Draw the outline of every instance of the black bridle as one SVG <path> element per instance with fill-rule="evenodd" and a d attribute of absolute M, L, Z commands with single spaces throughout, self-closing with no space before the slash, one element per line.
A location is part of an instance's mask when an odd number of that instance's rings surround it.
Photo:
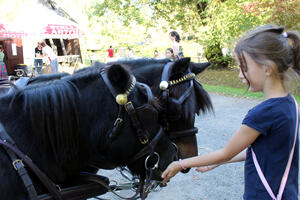
<path fill-rule="evenodd" d="M 145 146 L 140 152 L 129 161 L 130 164 L 148 153 L 153 156 L 154 152 L 154 149 L 159 140 L 163 136 L 163 131 L 161 127 L 157 133 L 156 132 L 156 137 L 153 138 L 152 142 L 149 142 L 149 134 L 147 130 L 143 127 L 138 116 L 135 108 L 132 102 L 130 101 L 123 104 L 119 104 L 119 111 L 117 119 L 115 121 L 112 131 L 109 135 L 108 141 L 106 143 L 105 148 L 107 148 L 119 134 L 119 133 L 124 122 L 124 109 L 128 114 L 132 124 L 136 132 L 140 143 Z M 153 99 L 153 95 L 151 90 L 148 85 L 136 81 L 135 77 L 131 75 L 131 85 L 129 89 L 123 94 L 118 94 L 110 82 L 108 78 L 104 68 L 101 72 L 101 76 L 113 96 L 117 99 L 119 95 L 125 95 L 129 97 L 131 92 L 136 84 L 143 88 L 147 91 L 148 104 L 152 104 Z"/>
<path fill-rule="evenodd" d="M 153 95 L 151 90 L 148 85 L 136 81 L 134 76 L 131 76 L 132 84 L 131 82 L 130 90 L 128 90 L 123 94 L 118 94 L 113 87 L 108 78 L 104 68 L 101 72 L 101 76 L 111 93 L 116 99 L 119 106 L 119 111 L 117 119 L 115 121 L 112 131 L 109 136 L 104 148 L 108 148 L 109 146 L 118 135 L 124 122 L 124 109 L 128 114 L 130 118 L 132 124 L 136 131 L 139 141 L 144 147 L 134 156 L 127 162 L 127 166 L 135 162 L 148 154 L 145 160 L 146 178 L 145 182 L 140 176 L 140 184 L 138 189 L 133 197 L 127 198 L 121 196 L 117 194 L 116 195 L 123 199 L 136 199 L 139 192 L 141 196 L 138 198 L 144 199 L 148 195 L 151 182 L 152 175 L 154 170 L 158 168 L 158 164 L 160 159 L 159 155 L 154 149 L 159 141 L 162 137 L 164 133 L 163 129 L 164 128 L 160 127 L 154 138 L 149 142 L 149 134 L 147 130 L 143 127 L 137 114 L 135 107 L 131 101 L 127 102 L 119 103 L 117 99 L 119 95 L 125 95 L 127 100 L 127 96 L 129 97 L 130 93 L 135 85 L 139 85 L 140 87 L 145 89 L 147 93 L 148 104 L 152 105 L 153 99 Z M 151 167 L 148 166 L 148 160 L 152 157 L 157 159 L 156 163 Z M 98 183 L 109 189 L 109 187 L 102 183 Z M 146 190 L 144 191 L 145 186 Z M 110 190 L 112 192 L 115 194 L 114 192 Z"/>
<path fill-rule="evenodd" d="M 195 135 L 198 131 L 197 127 L 189 128 L 184 130 L 178 131 L 170 131 L 169 129 L 169 125 L 170 121 L 175 121 L 179 119 L 180 118 L 183 105 L 182 105 L 185 101 L 191 94 L 191 92 L 194 87 L 195 74 L 190 71 L 190 69 L 188 69 L 188 73 L 179 78 L 175 80 L 170 80 L 170 76 L 172 68 L 173 62 L 169 62 L 164 66 L 163 70 L 160 84 L 160 88 L 162 92 L 162 93 L 161 97 L 164 103 L 164 109 L 163 120 L 165 125 L 164 126 L 166 132 L 171 139 L 193 135 Z M 169 90 L 170 88 L 182 83 L 189 81 L 189 86 L 178 99 L 174 98 L 175 97 L 170 97 Z"/>

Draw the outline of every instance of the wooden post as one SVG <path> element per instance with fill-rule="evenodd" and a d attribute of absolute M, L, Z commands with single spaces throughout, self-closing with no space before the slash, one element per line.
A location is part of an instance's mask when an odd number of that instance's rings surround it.
<path fill-rule="evenodd" d="M 60 41 L 63 52 L 63 55 L 66 56 L 67 54 L 67 53 L 64 42 L 62 38 L 60 38 Z"/>
<path fill-rule="evenodd" d="M 52 38 L 49 38 L 49 40 L 51 47 L 56 54 L 58 55 L 57 47 L 55 46 L 53 41 Z"/>

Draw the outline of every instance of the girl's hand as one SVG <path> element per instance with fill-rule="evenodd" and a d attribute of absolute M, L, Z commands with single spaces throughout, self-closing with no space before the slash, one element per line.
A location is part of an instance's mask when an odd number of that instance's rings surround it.
<path fill-rule="evenodd" d="M 213 169 L 219 166 L 220 165 L 214 164 L 216 165 L 211 165 L 199 167 L 196 168 L 196 171 L 199 172 L 203 173 Z"/>
<path fill-rule="evenodd" d="M 163 173 L 162 176 L 163 180 L 164 179 L 162 183 L 164 185 L 182 169 L 181 166 L 178 161 L 175 161 L 171 163 Z"/>

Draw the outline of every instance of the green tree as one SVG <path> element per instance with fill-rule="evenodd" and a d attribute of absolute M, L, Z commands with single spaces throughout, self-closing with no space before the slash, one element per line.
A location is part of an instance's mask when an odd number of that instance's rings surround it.
<path fill-rule="evenodd" d="M 230 48 L 230 46 L 242 33 L 259 25 L 270 23 L 284 25 L 288 28 L 299 29 L 300 15 L 300 8 L 299 0 L 278 0 L 274 1 L 264 0 L 176 0 L 137 0 L 133 1 L 127 0 L 104 0 L 101 2 L 96 2 L 94 5 L 95 12 L 92 14 L 102 16 L 110 12 L 118 13 L 120 21 L 127 25 L 133 21 L 144 26 L 156 26 L 159 22 L 162 19 L 168 22 L 168 27 L 174 29 L 180 29 L 185 31 L 189 35 L 194 37 L 196 41 L 204 46 L 205 54 L 206 58 L 213 63 L 215 67 L 226 67 L 230 61 L 229 57 L 222 54 L 222 48 Z"/>

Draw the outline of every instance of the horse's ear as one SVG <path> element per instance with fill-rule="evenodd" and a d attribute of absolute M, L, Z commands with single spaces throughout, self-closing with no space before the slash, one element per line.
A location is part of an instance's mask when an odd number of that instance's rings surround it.
<path fill-rule="evenodd" d="M 198 74 L 202 72 L 209 66 L 210 66 L 211 63 L 209 62 L 205 62 L 203 63 L 192 63 L 191 67 L 191 71 L 196 74 Z"/>
<path fill-rule="evenodd" d="M 108 79 L 109 79 L 112 85 L 122 91 L 125 91 L 127 88 L 130 81 L 130 74 L 128 70 L 120 64 L 116 64 L 118 63 L 114 64 L 109 67 L 108 66 L 107 73 Z"/>
<path fill-rule="evenodd" d="M 173 67 L 172 65 L 172 69 L 171 76 L 169 76 L 173 79 L 176 79 L 177 77 L 181 77 L 187 70 L 189 66 L 190 62 L 190 57 L 187 57 L 180 59 L 174 62 Z"/>

